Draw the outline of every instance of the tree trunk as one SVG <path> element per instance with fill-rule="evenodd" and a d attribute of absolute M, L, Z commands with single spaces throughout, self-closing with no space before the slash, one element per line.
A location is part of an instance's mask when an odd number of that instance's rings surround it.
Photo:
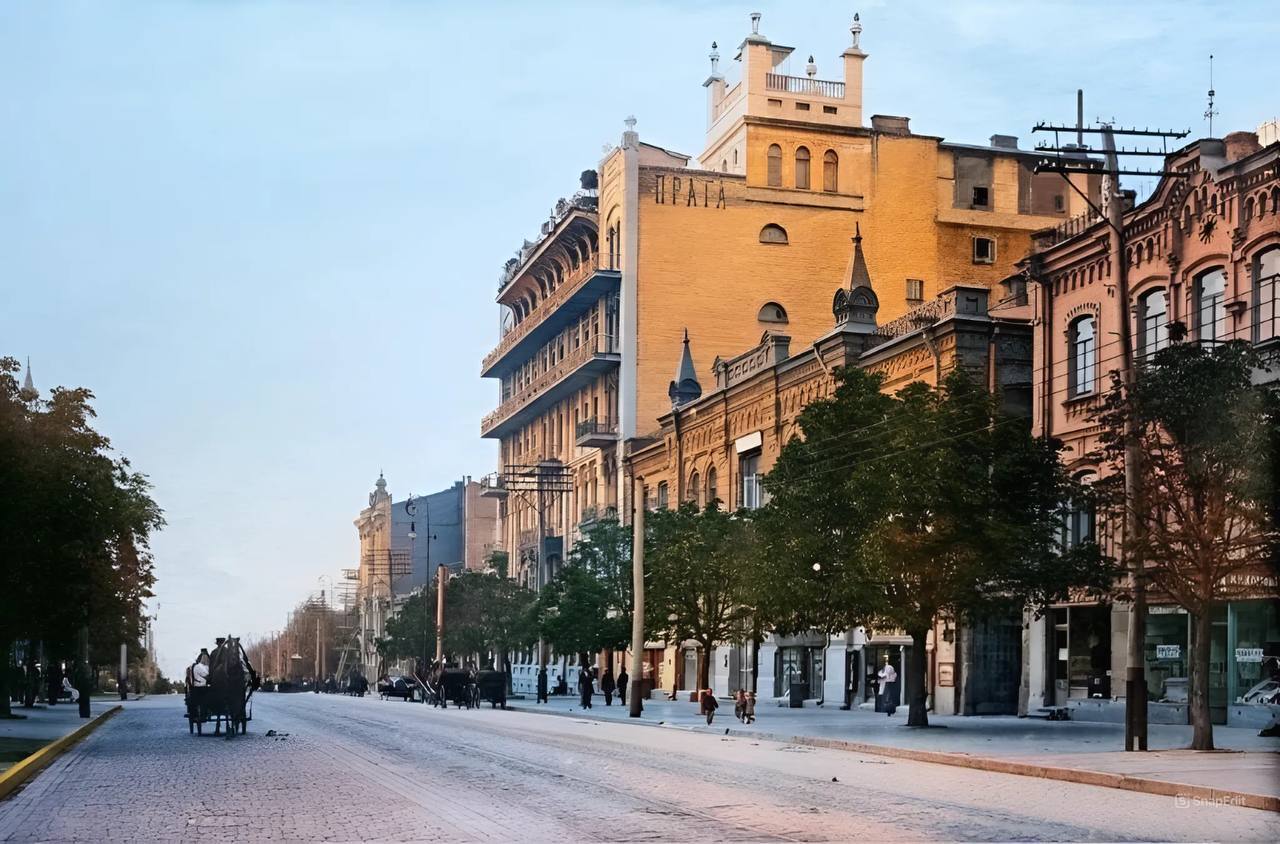
<path fill-rule="evenodd" d="M 10 691 L 8 687 L 11 672 L 7 662 L 13 643 L 7 639 L 0 639 L 0 653 L 4 658 L 4 663 L 0 665 L 0 718 L 8 718 L 12 717 L 10 702 Z"/>
<path fill-rule="evenodd" d="M 33 641 L 28 641 L 26 658 L 25 687 L 23 691 L 23 706 L 28 709 L 34 707 L 38 692 L 35 669 L 37 660 Z"/>
<path fill-rule="evenodd" d="M 1189 713 L 1193 732 L 1191 750 L 1214 750 L 1214 745 L 1208 695 L 1211 625 L 1210 607 L 1204 606 L 1200 612 L 1192 614 L 1190 697 Z"/>
<path fill-rule="evenodd" d="M 909 709 L 907 726 L 916 727 L 928 727 L 928 719 L 926 706 L 927 696 L 926 678 L 927 666 L 927 656 L 926 649 L 927 629 L 908 631 L 913 641 L 909 667 L 905 666 L 899 681 L 900 688 L 909 692 Z"/>
<path fill-rule="evenodd" d="M 702 642 L 699 652 L 698 667 L 698 689 L 699 693 L 703 690 L 710 687 L 709 672 L 711 661 L 711 647 L 707 642 Z"/>

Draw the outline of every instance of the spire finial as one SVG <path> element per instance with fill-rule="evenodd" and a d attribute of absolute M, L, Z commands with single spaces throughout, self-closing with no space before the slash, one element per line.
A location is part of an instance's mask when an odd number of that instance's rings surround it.
<path fill-rule="evenodd" d="M 859 41 L 862 30 L 862 26 L 860 22 L 860 15 L 855 13 L 850 30 L 852 37 L 852 49 L 860 49 Z"/>
<path fill-rule="evenodd" d="M 815 78 L 817 71 L 816 64 L 813 55 L 810 55 L 806 67 L 806 73 L 809 78 Z"/>
<path fill-rule="evenodd" d="M 25 377 L 23 381 L 22 390 L 25 392 L 37 392 L 32 379 L 30 359 L 28 355 Z"/>
<path fill-rule="evenodd" d="M 855 221 L 855 235 L 853 239 L 855 244 L 860 244 L 862 239 L 860 232 L 860 223 L 857 221 Z"/>
<path fill-rule="evenodd" d="M 684 331 L 682 352 L 675 379 L 669 385 L 669 395 L 674 409 L 701 398 L 702 388 L 697 379 L 690 348 L 687 326 Z"/>
<path fill-rule="evenodd" d="M 750 15 L 752 30 L 752 35 L 759 35 L 759 25 L 762 15 L 760 12 L 752 12 Z"/>
<path fill-rule="evenodd" d="M 717 43 L 713 41 L 709 56 L 711 64 L 711 72 L 713 76 L 718 75 L 718 63 L 720 58 Z"/>

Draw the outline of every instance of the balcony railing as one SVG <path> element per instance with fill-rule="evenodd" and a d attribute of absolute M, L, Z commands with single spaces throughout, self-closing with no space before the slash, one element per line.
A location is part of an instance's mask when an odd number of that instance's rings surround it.
<path fill-rule="evenodd" d="M 569 352 L 553 366 L 539 375 L 500 404 L 498 408 L 482 419 L 481 428 L 483 434 L 537 399 L 554 385 L 588 363 L 606 355 L 617 355 L 619 350 L 616 340 L 612 337 L 598 335 L 590 341 Z"/>
<path fill-rule="evenodd" d="M 552 314 L 588 282 L 599 268 L 594 260 L 582 262 L 579 267 L 571 271 L 563 283 L 537 305 L 532 313 L 520 322 L 514 325 L 504 334 L 496 347 L 483 360 L 481 369 L 487 371 L 493 363 L 502 357 Z"/>
<path fill-rule="evenodd" d="M 807 77 L 798 77 L 773 73 L 767 73 L 766 78 L 766 89 L 776 91 L 835 99 L 843 99 L 845 91 L 845 82 L 821 80 Z"/>
<path fill-rule="evenodd" d="M 602 447 L 616 442 L 618 438 L 618 428 L 616 420 L 593 418 L 577 423 L 575 431 L 576 444 L 581 447 Z"/>

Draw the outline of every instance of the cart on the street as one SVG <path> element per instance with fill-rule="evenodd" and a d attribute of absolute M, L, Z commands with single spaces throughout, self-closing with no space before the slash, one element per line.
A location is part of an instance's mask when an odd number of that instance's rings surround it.
<path fill-rule="evenodd" d="M 481 701 L 488 701 L 493 709 L 499 707 L 505 709 L 507 704 L 507 676 L 505 672 L 494 670 L 482 670 L 477 675 L 475 685 L 475 703 L 478 707 Z"/>
<path fill-rule="evenodd" d="M 210 655 L 210 667 L 207 686 L 196 687 L 188 683 L 186 697 L 186 716 L 191 734 L 203 735 L 205 724 L 214 723 L 213 735 L 225 735 L 229 740 L 236 734 L 246 734 L 248 722 L 252 720 L 252 695 L 261 683 L 237 637 L 227 637 L 219 640 L 218 645 Z"/>

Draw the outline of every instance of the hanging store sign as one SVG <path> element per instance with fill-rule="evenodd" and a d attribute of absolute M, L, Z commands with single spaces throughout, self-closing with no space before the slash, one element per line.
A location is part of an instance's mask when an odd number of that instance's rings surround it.
<path fill-rule="evenodd" d="M 1235 648 L 1235 658 L 1237 662 L 1256 663 L 1262 662 L 1263 658 L 1263 648 Z"/>
<path fill-rule="evenodd" d="M 1181 645 L 1175 644 L 1158 644 L 1156 647 L 1156 658 L 1159 660 L 1175 660 L 1181 658 Z"/>

